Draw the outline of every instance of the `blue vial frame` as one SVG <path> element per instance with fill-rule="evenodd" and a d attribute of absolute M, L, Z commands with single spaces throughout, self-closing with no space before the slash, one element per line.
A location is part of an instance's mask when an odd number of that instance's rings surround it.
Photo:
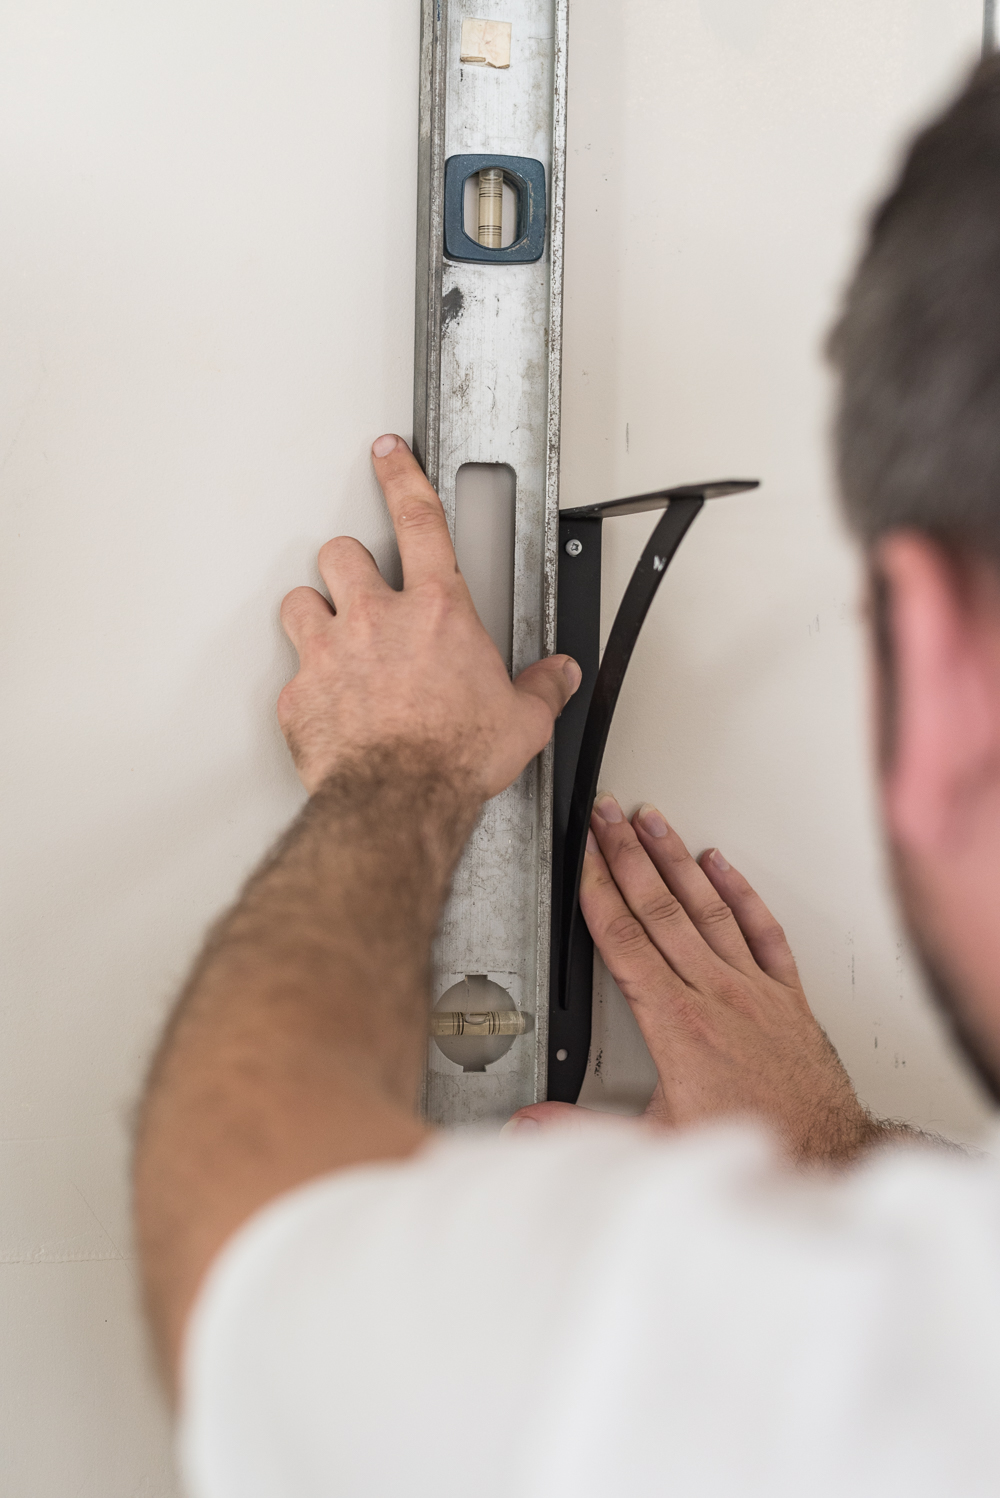
<path fill-rule="evenodd" d="M 540 259 L 544 251 L 546 191 L 544 165 L 536 159 L 514 156 L 486 154 L 454 155 L 447 159 L 445 169 L 444 244 L 446 257 L 458 261 L 503 264 L 531 263 Z M 481 246 L 464 231 L 464 196 L 466 180 L 485 168 L 499 168 L 516 188 L 518 195 L 518 223 L 514 241 L 507 247 L 496 249 Z"/>

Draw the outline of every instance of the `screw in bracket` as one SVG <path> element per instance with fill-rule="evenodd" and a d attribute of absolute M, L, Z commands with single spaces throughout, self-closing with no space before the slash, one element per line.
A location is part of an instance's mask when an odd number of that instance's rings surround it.
<path fill-rule="evenodd" d="M 579 539 L 571 538 L 565 544 L 564 551 L 571 557 L 577 557 L 583 552 L 583 544 Z"/>

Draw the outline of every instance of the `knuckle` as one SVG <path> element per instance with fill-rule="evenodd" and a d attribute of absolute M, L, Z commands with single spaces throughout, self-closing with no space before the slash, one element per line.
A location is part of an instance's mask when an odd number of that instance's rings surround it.
<path fill-rule="evenodd" d="M 724 1007 L 733 1013 L 755 1021 L 760 1015 L 760 997 L 750 986 L 734 981 L 719 981 L 714 988 L 715 996 Z"/>
<path fill-rule="evenodd" d="M 330 539 L 324 543 L 319 552 L 319 558 L 321 565 L 335 561 L 353 550 L 357 544 L 352 537 L 341 535 Z"/>
<path fill-rule="evenodd" d="M 667 981 L 663 977 L 658 981 L 645 978 L 639 980 L 633 979 L 620 983 L 625 998 L 641 1023 L 655 1020 L 666 1027 L 666 1034 L 675 1039 L 679 1037 L 704 1043 L 710 1041 L 712 1030 L 711 1021 L 698 994 L 685 985 Z"/>
<path fill-rule="evenodd" d="M 396 522 L 400 529 L 415 533 L 440 527 L 443 520 L 443 512 L 439 502 L 425 498 L 407 497 L 401 504 Z"/>
<path fill-rule="evenodd" d="M 425 602 L 433 606 L 442 607 L 451 607 L 455 601 L 455 589 L 451 578 L 441 575 L 436 575 L 426 579 L 421 585 L 421 595 Z"/>
<path fill-rule="evenodd" d="M 352 625 L 360 625 L 366 627 L 376 627 L 381 623 L 383 614 L 383 602 L 374 592 L 361 589 L 352 597 L 345 616 Z"/>
<path fill-rule="evenodd" d="M 711 901 L 700 910 L 698 917 L 699 924 L 713 929 L 719 927 L 728 925 L 733 919 L 732 912 L 729 906 L 721 900 Z"/>
<path fill-rule="evenodd" d="M 710 1029 L 704 1007 L 690 989 L 685 988 L 682 993 L 674 997 L 671 1007 L 671 1016 L 673 1023 L 689 1037 L 704 1041 L 709 1038 Z"/>
<path fill-rule="evenodd" d="M 643 902 L 642 911 L 643 920 L 648 920 L 651 924 L 659 925 L 670 924 L 676 921 L 682 913 L 681 906 L 675 897 L 664 887 L 662 891 L 652 894 Z"/>
<path fill-rule="evenodd" d="M 602 829 L 602 843 L 607 847 L 607 856 L 616 869 L 624 870 L 634 864 L 638 865 L 637 875 L 649 871 L 652 866 L 647 854 L 627 822 L 607 825 Z"/>
<path fill-rule="evenodd" d="M 276 707 L 279 725 L 283 727 L 291 720 L 295 713 L 297 698 L 296 683 L 298 678 L 294 677 L 282 689 L 278 695 Z"/>
<path fill-rule="evenodd" d="M 694 862 L 690 853 L 679 837 L 671 828 L 671 833 L 664 840 L 665 844 L 662 855 L 665 863 L 673 867 L 681 867 Z"/>
<path fill-rule="evenodd" d="M 445 576 L 435 576 L 424 581 L 420 586 L 420 597 L 427 621 L 433 626 L 439 626 L 451 616 L 458 602 L 453 580 Z"/>
<path fill-rule="evenodd" d="M 783 927 L 773 916 L 762 927 L 762 935 L 765 940 L 774 945 L 788 946 L 788 941 Z"/>
<path fill-rule="evenodd" d="M 292 590 L 283 598 L 280 608 L 281 618 L 293 618 L 300 614 L 307 602 L 307 590 L 303 585 Z"/>
<path fill-rule="evenodd" d="M 581 881 L 581 900 L 595 901 L 595 910 L 600 910 L 600 904 L 614 887 L 613 882 L 604 866 L 592 859 L 585 861 Z"/>
<path fill-rule="evenodd" d="M 606 865 L 598 865 L 588 876 L 597 890 L 602 894 L 613 893 L 617 898 L 618 892 L 615 882 Z"/>
<path fill-rule="evenodd" d="M 629 912 L 622 912 L 610 920 L 605 928 L 605 935 L 608 943 L 621 955 L 627 956 L 639 952 L 649 945 L 649 940 L 643 927 L 639 920 Z"/>
<path fill-rule="evenodd" d="M 617 824 L 611 824 L 611 836 L 617 844 L 622 858 L 629 858 L 644 863 L 649 862 L 647 854 L 635 836 L 628 822 L 624 820 Z"/>

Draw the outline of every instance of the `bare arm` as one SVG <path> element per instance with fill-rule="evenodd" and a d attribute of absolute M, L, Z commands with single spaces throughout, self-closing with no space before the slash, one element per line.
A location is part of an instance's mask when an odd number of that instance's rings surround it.
<path fill-rule="evenodd" d="M 283 604 L 283 621 L 300 655 L 300 670 L 279 701 L 279 716 L 310 798 L 302 814 L 213 932 L 181 996 L 155 1060 L 142 1104 L 135 1162 L 135 1212 L 149 1314 L 164 1361 L 175 1372 L 187 1313 L 211 1258 L 240 1223 L 273 1196 L 319 1173 L 368 1160 L 406 1156 L 425 1138 L 415 1107 L 426 1041 L 430 946 L 452 869 L 484 800 L 510 783 L 549 738 L 555 717 L 579 681 L 579 669 L 564 656 L 537 663 L 513 684 L 477 617 L 457 566 L 440 504 L 403 442 L 375 463 L 395 526 L 404 568 L 404 590 L 397 594 L 383 582 L 368 551 L 346 537 L 324 546 L 320 565 L 337 610 L 312 589 L 296 589 Z"/>

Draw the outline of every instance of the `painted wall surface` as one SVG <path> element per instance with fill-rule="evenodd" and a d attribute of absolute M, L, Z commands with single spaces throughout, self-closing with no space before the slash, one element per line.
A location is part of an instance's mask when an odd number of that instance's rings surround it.
<path fill-rule="evenodd" d="M 841 0 L 835 5 L 802 5 L 796 0 L 691 0 L 687 3 L 627 0 L 612 8 L 575 0 L 572 26 L 561 501 L 564 505 L 647 491 L 667 483 L 746 474 L 764 480 L 760 493 L 715 502 L 697 519 L 644 628 L 617 713 L 602 778 L 629 805 L 654 800 L 694 848 L 717 845 L 752 881 L 786 927 L 810 998 L 866 1102 L 881 1116 L 897 1116 L 965 1140 L 981 1135 L 985 1102 L 953 1054 L 927 999 L 888 897 L 870 782 L 864 648 L 857 558 L 838 521 L 826 441 L 831 389 L 821 351 L 870 206 L 884 186 L 913 125 L 942 100 L 979 53 L 983 8 L 973 0 Z M 604 974 L 586 1099 L 599 1106 L 638 1106 L 654 1079 L 629 1011 Z M 605 526 L 606 627 L 650 526 L 641 515 Z"/>
<path fill-rule="evenodd" d="M 367 455 L 374 434 L 411 427 L 419 5 L 413 0 L 350 6 L 323 0 L 174 0 L 167 6 L 103 0 L 9 0 L 0 10 L 0 439 L 4 521 L 0 589 L 5 644 L 4 851 L 7 972 L 2 987 L 0 1281 L 0 1491 L 8 1498 L 157 1498 L 173 1492 L 167 1422 L 142 1347 L 129 1242 L 125 1175 L 130 1111 L 160 1023 L 206 926 L 302 802 L 275 718 L 274 701 L 295 660 L 277 624 L 280 597 L 300 581 L 317 581 L 315 550 L 329 534 L 352 530 L 387 561 L 391 538 Z"/>
<path fill-rule="evenodd" d="M 302 800 L 272 710 L 294 658 L 276 623 L 282 593 L 315 575 L 316 548 L 338 530 L 358 534 L 391 569 L 393 549 L 366 455 L 373 434 L 410 428 L 418 1 L 182 0 L 161 8 L 97 0 L 12 0 L 0 10 L 0 588 L 4 649 L 4 965 L 0 1054 L 0 1487 L 9 1498 L 167 1498 L 173 1491 L 167 1422 L 143 1348 L 128 1231 L 126 1169 L 130 1110 L 159 1025 L 203 930 Z M 698 520 L 647 626 L 620 707 L 604 780 L 626 800 L 656 799 L 695 846 L 716 842 L 756 883 L 788 928 L 812 999 L 865 1097 L 876 1108 L 972 1138 L 986 1110 L 939 1034 L 890 911 L 868 789 L 856 565 L 835 519 L 824 446 L 827 388 L 818 350 L 866 208 L 892 161 L 907 123 L 938 99 L 976 50 L 981 8 L 971 0 L 849 0 L 809 7 L 792 0 L 573 0 L 564 426 L 564 504 L 736 471 L 764 478 L 759 496 L 722 502 Z M 592 1101 L 634 1107 L 649 1073 L 627 1011 L 604 982 Z M 616 522 L 607 546 L 608 615 L 646 532 L 644 518 Z"/>

